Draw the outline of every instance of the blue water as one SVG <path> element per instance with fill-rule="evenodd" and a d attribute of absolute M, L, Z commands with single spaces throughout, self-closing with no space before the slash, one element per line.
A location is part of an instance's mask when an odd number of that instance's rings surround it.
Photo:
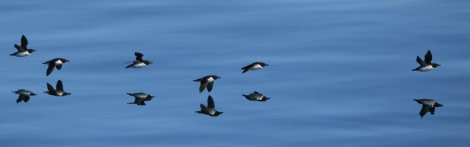
<path fill-rule="evenodd" d="M 470 1 L 454 1 L 397 0 L 393 1 L 301 0 L 255 0 L 247 1 L 181 0 L 91 1 L 27 0 L 23 1 L 5 1 L 0 4 L 0 42 L 1 48 L 0 96 L 0 146 L 468 146 L 470 142 L 470 106 L 469 78 L 470 72 Z M 423 57 L 429 48 L 433 54 L 433 61 L 443 65 L 430 72 L 411 72 L 418 65 L 415 61 L 417 55 Z M 432 98 L 443 104 L 434 115 L 426 114 L 422 119 L 418 113 L 422 106 L 412 100 L 419 98 Z M 8 56 L 15 51 L 12 44 L 19 43 L 23 33 L 29 39 L 29 47 L 38 50 L 30 56 L 21 58 Z M 198 93 L 199 84 L 191 80 L 214 73 L 222 78 L 215 81 L 213 92 Z M 224 113 L 217 117 L 198 114 L 199 104 L 206 104 L 208 94 L 214 98 L 216 109 Z M 56 57 L 72 60 L 59 71 L 55 69 L 49 77 L 45 75 L 47 66 L 41 63 Z M 144 58 L 154 63 L 142 69 L 124 69 L 134 58 L 135 50 L 144 53 Z M 156 96 L 143 107 L 128 103 L 135 99 L 125 93 L 143 92 Z M 48 95 L 46 84 L 55 85 L 59 79 L 63 82 L 64 90 L 73 94 L 62 97 Z M 240 68 L 255 61 L 263 61 L 271 65 L 262 69 L 241 74 Z M 248 101 L 241 95 L 251 93 L 255 90 L 271 98 L 265 102 Z M 26 102 L 16 103 L 18 89 L 26 89 L 38 94 Z"/>

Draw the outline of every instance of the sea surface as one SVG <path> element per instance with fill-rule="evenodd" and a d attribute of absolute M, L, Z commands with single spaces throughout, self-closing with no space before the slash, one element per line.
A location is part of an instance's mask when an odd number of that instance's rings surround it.
<path fill-rule="evenodd" d="M 470 145 L 470 1 L 454 0 L 396 0 L 392 1 L 348 0 L 111 0 L 63 1 L 59 0 L 19 0 L 0 2 L 0 146 L 52 147 L 57 146 L 143 146 L 355 146 L 413 146 L 441 146 L 465 147 Z M 442 65 L 429 72 L 410 71 L 418 66 L 416 56 L 423 58 L 428 49 L 432 51 L 433 61 Z M 435 114 L 418 115 L 422 106 L 412 99 L 432 98 L 445 106 L 437 108 Z M 19 44 L 23 34 L 28 38 L 30 48 L 38 50 L 28 57 L 8 56 L 16 51 L 12 44 Z M 215 81 L 213 91 L 198 93 L 199 83 L 192 81 L 211 74 L 221 76 Z M 202 104 L 207 105 L 208 95 L 213 97 L 216 110 L 223 112 L 218 118 L 196 113 Z M 69 59 L 60 70 L 54 69 L 51 75 L 46 76 L 47 65 L 41 63 L 57 57 Z M 142 52 L 144 59 L 154 63 L 140 69 L 125 69 L 135 59 L 134 52 Z M 62 80 L 64 90 L 72 95 L 59 97 L 46 94 L 48 83 L 55 87 L 58 80 Z M 155 97 L 143 105 L 130 104 L 135 99 L 126 93 L 144 92 Z M 259 70 L 242 73 L 241 67 L 257 61 L 267 62 L 269 66 Z M 250 101 L 241 95 L 258 91 L 271 99 L 264 102 Z M 24 88 L 35 93 L 28 102 L 16 102 L 19 95 L 12 92 Z"/>

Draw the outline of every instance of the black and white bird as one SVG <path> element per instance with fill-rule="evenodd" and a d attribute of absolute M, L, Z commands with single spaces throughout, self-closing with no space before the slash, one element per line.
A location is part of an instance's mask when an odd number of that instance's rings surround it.
<path fill-rule="evenodd" d="M 207 101 L 207 106 L 203 105 L 205 104 L 200 104 L 200 111 L 196 111 L 197 113 L 204 114 L 208 115 L 213 117 L 218 116 L 224 112 L 217 111 L 215 108 L 215 106 L 213 98 L 209 95 Z"/>
<path fill-rule="evenodd" d="M 18 89 L 20 90 L 14 91 L 15 94 L 19 94 L 19 96 L 17 100 L 15 101 L 18 103 L 22 102 L 23 100 L 25 103 L 28 102 L 30 100 L 30 96 L 35 96 L 36 94 L 31 91 L 23 89 Z"/>
<path fill-rule="evenodd" d="M 430 114 L 433 115 L 434 115 L 435 111 L 435 108 L 438 107 L 442 107 L 443 105 L 438 103 L 436 100 L 432 99 L 415 99 L 413 100 L 417 102 L 417 103 L 422 104 L 422 107 L 419 113 L 419 114 L 421 117 L 421 118 L 428 112 L 432 113 Z"/>
<path fill-rule="evenodd" d="M 213 84 L 215 80 L 220 78 L 222 78 L 216 75 L 207 75 L 209 76 L 205 76 L 201 78 L 200 78 L 192 81 L 199 82 L 200 82 L 199 92 L 202 93 L 207 87 L 207 91 L 210 92 L 211 92 L 212 88 L 213 88 Z"/>
<path fill-rule="evenodd" d="M 69 60 L 62 58 L 56 58 L 51 60 L 50 60 L 43 63 L 44 64 L 48 64 L 48 67 L 46 72 L 46 76 L 48 76 L 53 71 L 54 67 L 58 69 L 59 70 L 61 69 L 63 64 L 67 62 L 71 62 Z"/>
<path fill-rule="evenodd" d="M 255 62 L 253 63 L 242 68 L 240 68 L 244 71 L 241 73 L 244 73 L 250 70 L 257 70 L 262 68 L 266 66 L 267 66 L 269 65 L 263 62 Z"/>
<path fill-rule="evenodd" d="M 146 105 L 145 102 L 146 101 L 150 101 L 155 96 L 152 96 L 148 94 L 140 92 L 136 93 L 126 93 L 129 95 L 134 97 L 135 98 L 134 102 L 130 102 L 126 104 L 136 104 L 140 106 L 142 106 Z"/>
<path fill-rule="evenodd" d="M 23 34 L 21 40 L 21 45 L 14 44 L 14 46 L 17 50 L 17 52 L 10 54 L 11 56 L 22 57 L 28 56 L 32 54 L 32 52 L 37 51 L 33 49 L 28 49 L 28 41 L 27 39 Z"/>
<path fill-rule="evenodd" d="M 247 100 L 254 101 L 266 101 L 270 99 L 270 98 L 267 97 L 260 93 L 256 91 L 254 91 L 254 92 L 248 95 L 242 94 L 242 96 L 244 96 Z"/>
<path fill-rule="evenodd" d="M 128 68 L 141 68 L 146 66 L 152 63 L 153 62 L 151 62 L 147 60 L 143 60 L 142 57 L 145 56 L 141 53 L 137 52 L 135 52 L 136 59 L 132 62 L 133 63 L 125 67 Z"/>
<path fill-rule="evenodd" d="M 436 68 L 437 67 L 442 65 L 435 63 L 431 63 L 432 59 L 432 55 L 430 50 L 429 49 L 425 55 L 425 59 L 424 61 L 418 56 L 417 55 L 416 61 L 420 66 L 412 70 L 413 71 L 417 71 L 424 72 L 429 71 Z"/>
<path fill-rule="evenodd" d="M 47 82 L 47 87 L 48 91 L 44 92 L 46 93 L 50 94 L 48 95 L 59 96 L 66 96 L 71 94 L 72 93 L 65 92 L 63 86 L 63 84 L 61 80 L 58 80 L 56 84 L 56 89 L 54 89 L 54 87 L 48 83 Z"/>

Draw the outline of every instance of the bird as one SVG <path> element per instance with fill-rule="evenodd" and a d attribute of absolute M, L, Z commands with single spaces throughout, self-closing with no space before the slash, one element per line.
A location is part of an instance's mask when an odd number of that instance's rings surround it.
<path fill-rule="evenodd" d="M 242 94 L 242 96 L 244 96 L 247 100 L 254 101 L 266 101 L 271 98 L 269 98 L 260 93 L 256 91 L 254 91 L 254 92 L 248 95 Z"/>
<path fill-rule="evenodd" d="M 27 38 L 23 35 L 22 34 L 21 41 L 21 45 L 14 44 L 14 46 L 17 50 L 17 52 L 10 54 L 10 56 L 23 57 L 28 56 L 32 54 L 32 52 L 37 51 L 33 49 L 28 49 L 27 46 L 28 46 L 28 42 Z"/>
<path fill-rule="evenodd" d="M 205 76 L 201 78 L 194 80 L 192 81 L 199 82 L 200 82 L 199 92 L 202 93 L 207 86 L 207 91 L 210 92 L 211 92 L 212 88 L 213 88 L 213 84 L 215 80 L 220 78 L 222 78 L 216 75 L 208 75 L 206 76 Z"/>
<path fill-rule="evenodd" d="M 126 104 L 136 104 L 140 106 L 146 105 L 145 102 L 146 101 L 150 101 L 155 96 L 152 96 L 148 94 L 140 92 L 138 93 L 126 93 L 129 95 L 134 97 L 135 98 L 134 102 L 130 102 Z"/>
<path fill-rule="evenodd" d="M 146 66 L 152 63 L 153 62 L 151 62 L 147 60 L 143 60 L 142 57 L 144 56 L 143 54 L 139 52 L 135 52 L 136 59 L 132 62 L 133 63 L 125 67 L 128 68 L 141 68 Z"/>
<path fill-rule="evenodd" d="M 250 70 L 257 70 L 263 68 L 265 66 L 266 66 L 270 65 L 263 62 L 253 62 L 253 63 L 242 68 L 240 68 L 244 71 L 241 73 L 244 73 Z"/>
<path fill-rule="evenodd" d="M 428 111 L 432 114 L 430 115 L 434 115 L 435 111 L 435 108 L 438 107 L 443 107 L 443 105 L 438 103 L 436 100 L 432 99 L 415 99 L 413 100 L 417 102 L 417 103 L 422 104 L 422 107 L 419 113 L 419 114 L 421 117 L 422 118 Z"/>
<path fill-rule="evenodd" d="M 30 97 L 31 96 L 35 96 L 36 94 L 31 91 L 23 89 L 20 89 L 16 91 L 13 92 L 20 95 L 19 96 L 17 100 L 15 101 L 18 103 L 22 102 L 23 100 L 25 103 L 29 101 Z"/>
<path fill-rule="evenodd" d="M 415 71 L 426 72 L 436 68 L 437 67 L 442 65 L 435 63 L 431 63 L 432 59 L 432 55 L 430 50 L 429 49 L 425 55 L 425 59 L 424 61 L 418 56 L 417 55 L 416 61 L 420 66 L 412 70 L 413 71 Z"/>
<path fill-rule="evenodd" d="M 62 63 L 63 64 L 67 62 L 71 62 L 69 60 L 62 58 L 56 58 L 52 59 L 43 63 L 44 64 L 48 64 L 48 67 L 46 72 L 46 76 L 48 76 L 53 70 L 55 66 L 59 71 L 62 67 Z"/>
<path fill-rule="evenodd" d="M 209 95 L 207 101 L 207 108 L 204 104 L 200 104 L 200 111 L 196 111 L 196 113 L 205 114 L 213 117 L 218 116 L 224 112 L 220 112 L 215 109 L 215 106 L 213 98 Z"/>
<path fill-rule="evenodd" d="M 48 91 L 44 92 L 46 93 L 50 94 L 48 95 L 59 96 L 66 96 L 71 94 L 72 93 L 65 92 L 63 88 L 63 84 L 61 80 L 58 80 L 56 84 L 56 89 L 54 89 L 54 87 L 48 83 L 47 82 L 47 87 Z"/>

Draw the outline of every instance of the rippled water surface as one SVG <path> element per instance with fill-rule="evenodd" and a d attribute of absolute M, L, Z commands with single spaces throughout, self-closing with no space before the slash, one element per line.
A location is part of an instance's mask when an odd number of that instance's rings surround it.
<path fill-rule="evenodd" d="M 301 0 L 245 1 L 183 0 L 91 1 L 37 1 L 6 1 L 0 4 L 0 44 L 1 48 L 0 97 L 0 146 L 424 146 L 469 146 L 470 62 L 470 2 L 451 1 L 398 0 L 394 1 Z M 429 48 L 433 54 L 433 62 L 443 65 L 430 72 L 411 72 L 417 65 L 415 56 L 423 56 Z M 436 109 L 435 115 L 418 116 L 422 106 L 412 100 L 419 98 L 432 98 L 445 106 Z M 29 39 L 29 47 L 38 50 L 30 56 L 20 58 L 8 55 L 16 51 L 12 44 L 19 43 L 23 33 Z M 199 83 L 192 81 L 210 73 L 223 77 L 215 81 L 213 91 L 198 93 Z M 222 115 L 215 117 L 195 113 L 201 103 L 206 105 L 209 94 L 214 98 L 216 108 Z M 56 68 L 49 77 L 45 75 L 47 66 L 41 63 L 56 57 L 70 59 L 59 72 Z M 135 59 L 134 51 L 145 53 L 143 58 L 154 63 L 142 69 L 126 69 L 127 62 Z M 55 87 L 58 80 L 62 80 L 64 89 L 72 95 L 59 97 L 46 94 L 48 83 Z M 135 99 L 125 93 L 145 92 L 155 97 L 143 106 L 131 104 Z M 266 68 L 242 74 L 240 68 L 255 61 L 270 63 Z M 257 91 L 272 99 L 265 102 L 248 101 L 242 95 Z M 26 89 L 38 94 L 26 102 L 16 102 L 19 96 L 12 91 Z"/>

